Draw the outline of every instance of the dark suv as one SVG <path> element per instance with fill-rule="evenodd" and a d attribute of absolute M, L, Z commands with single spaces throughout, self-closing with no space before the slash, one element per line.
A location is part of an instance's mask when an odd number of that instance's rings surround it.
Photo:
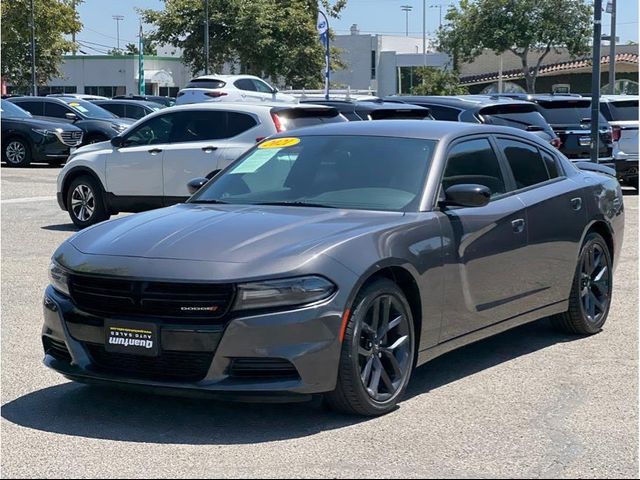
<path fill-rule="evenodd" d="M 385 101 L 407 103 L 429 108 L 434 120 L 456 121 L 487 124 L 512 127 L 531 132 L 556 147 L 560 147 L 560 140 L 552 128 L 542 115 L 539 108 L 535 104 L 520 100 L 481 95 L 464 95 L 460 96 L 395 96 L 385 97 Z"/>
<path fill-rule="evenodd" d="M 95 104 L 121 118 L 125 118 L 134 120 L 138 120 L 149 114 L 166 107 L 164 105 L 152 102 L 132 100 L 116 99 L 109 100 L 92 100 L 91 103 Z"/>
<path fill-rule="evenodd" d="M 70 123 L 84 131 L 84 139 L 83 144 L 90 144 L 109 140 L 125 130 L 134 122 L 130 120 L 118 118 L 110 112 L 90 102 L 72 97 L 40 97 L 26 96 L 13 98 L 8 100 L 30 113 L 35 117 L 51 121 Z"/>
<path fill-rule="evenodd" d="M 408 104 L 400 105 L 396 102 L 386 102 L 382 100 L 351 101 L 345 100 L 324 100 L 311 99 L 302 101 L 299 103 L 310 103 L 330 106 L 335 108 L 346 118 L 350 121 L 377 120 L 388 119 L 415 119 L 422 120 L 427 119 L 434 120 L 431 115 L 429 109 L 415 105 Z"/>
<path fill-rule="evenodd" d="M 43 162 L 55 165 L 63 164 L 73 149 L 82 143 L 83 131 L 69 124 L 39 120 L 34 118 L 26 111 L 4 99 L 0 102 L 1 120 L 2 159 L 9 167 L 26 167 L 32 162 Z"/>

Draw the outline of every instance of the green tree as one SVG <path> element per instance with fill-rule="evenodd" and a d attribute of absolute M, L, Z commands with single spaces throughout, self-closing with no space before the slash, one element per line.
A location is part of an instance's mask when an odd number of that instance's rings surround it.
<path fill-rule="evenodd" d="M 36 82 L 40 85 L 46 84 L 49 80 L 61 75 L 60 67 L 64 54 L 74 51 L 74 44 L 64 36 L 80 32 L 82 25 L 74 7 L 80 0 L 34 0 L 36 58 Z M 31 53 L 30 0 L 0 0 L 2 26 L 1 39 L 1 76 L 10 84 L 26 91 L 31 84 Z"/>
<path fill-rule="evenodd" d="M 528 92 L 534 94 L 537 75 L 544 59 L 552 50 L 556 50 L 560 47 L 566 47 L 571 56 L 586 55 L 590 50 L 592 7 L 583 0 L 461 0 L 459 7 L 453 7 L 448 10 L 446 17 L 447 23 L 439 32 L 439 50 L 449 53 L 454 59 L 454 69 L 459 61 L 470 61 L 481 54 L 485 48 L 499 54 L 509 50 L 520 58 Z"/>
<path fill-rule="evenodd" d="M 414 80 L 417 84 L 412 88 L 411 95 L 458 95 L 467 94 L 469 90 L 465 87 L 459 85 L 459 77 L 457 73 L 453 71 L 440 69 L 431 67 L 417 67 L 414 72 Z"/>
<path fill-rule="evenodd" d="M 278 79 L 295 88 L 316 88 L 322 85 L 322 76 L 324 57 L 315 26 L 318 10 L 317 2 L 310 0 L 209 0 L 209 53 L 211 69 L 220 71 L 225 62 L 239 66 L 240 72 Z M 183 59 L 194 74 L 204 70 L 204 2 L 200 0 L 164 0 L 164 9 L 159 11 L 148 9 L 140 11 L 144 22 L 154 25 L 154 31 L 149 35 L 155 42 L 168 44 L 183 49 Z M 346 4 L 346 0 L 340 0 L 331 4 L 323 0 L 323 7 L 332 17 L 337 17 Z M 337 61 L 335 48 L 333 61 Z"/>
<path fill-rule="evenodd" d="M 145 39 L 143 50 L 144 55 L 148 55 L 153 56 L 157 55 L 157 48 L 155 44 L 149 40 Z M 127 55 L 139 55 L 139 50 L 138 45 L 133 43 L 127 43 L 122 54 Z"/>

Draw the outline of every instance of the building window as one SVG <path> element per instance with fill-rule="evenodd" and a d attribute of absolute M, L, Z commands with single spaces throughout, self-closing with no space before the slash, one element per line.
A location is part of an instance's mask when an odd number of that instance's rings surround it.
<path fill-rule="evenodd" d="M 38 96 L 45 96 L 51 94 L 66 94 L 77 93 L 77 86 L 38 86 Z"/>
<path fill-rule="evenodd" d="M 376 51 L 372 49 L 371 54 L 371 79 L 374 80 L 376 79 Z"/>
<path fill-rule="evenodd" d="M 179 90 L 179 88 L 177 87 L 160 87 L 159 90 L 159 95 L 161 96 L 176 97 Z"/>
<path fill-rule="evenodd" d="M 126 95 L 126 86 L 85 86 L 84 91 L 85 94 L 92 95 L 108 97 L 112 97 L 118 95 Z"/>

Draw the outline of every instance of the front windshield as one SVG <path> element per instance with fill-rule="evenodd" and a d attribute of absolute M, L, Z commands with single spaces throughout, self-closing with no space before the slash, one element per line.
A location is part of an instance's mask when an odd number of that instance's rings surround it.
<path fill-rule="evenodd" d="M 0 100 L 0 110 L 3 117 L 12 118 L 30 118 L 31 114 L 14 104 L 10 102 L 5 100 Z"/>
<path fill-rule="evenodd" d="M 190 203 L 266 204 L 394 211 L 417 211 L 424 182 L 436 143 L 432 140 L 366 136 L 302 136 L 267 140 L 249 152 L 221 175 L 193 196 Z"/>
<path fill-rule="evenodd" d="M 75 111 L 81 114 L 86 117 L 92 118 L 105 119 L 114 119 L 119 117 L 101 107 L 90 102 L 84 100 L 73 98 L 63 99 L 67 104 L 70 107 Z"/>

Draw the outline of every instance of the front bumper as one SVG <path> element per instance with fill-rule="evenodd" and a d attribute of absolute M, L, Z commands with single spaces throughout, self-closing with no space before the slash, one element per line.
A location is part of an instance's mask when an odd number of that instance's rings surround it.
<path fill-rule="evenodd" d="M 339 337 L 342 316 L 339 305 L 345 300 L 338 294 L 320 305 L 286 311 L 235 318 L 222 325 L 206 325 L 162 324 L 159 331 L 161 355 L 171 354 L 181 366 L 195 354 L 208 356 L 204 376 L 196 380 L 164 379 L 160 380 L 149 376 L 111 371 L 96 361 L 96 353 L 104 343 L 104 319 L 78 310 L 71 300 L 49 286 L 45 292 L 43 338 L 45 349 L 44 364 L 74 381 L 125 386 L 155 391 L 159 390 L 188 395 L 205 393 L 222 394 L 238 399 L 267 396 L 273 398 L 291 398 L 330 391 L 335 388 L 341 348 Z M 298 375 L 281 378 L 275 376 L 234 376 L 230 370 L 233 360 L 238 359 L 282 359 L 293 365 Z"/>

